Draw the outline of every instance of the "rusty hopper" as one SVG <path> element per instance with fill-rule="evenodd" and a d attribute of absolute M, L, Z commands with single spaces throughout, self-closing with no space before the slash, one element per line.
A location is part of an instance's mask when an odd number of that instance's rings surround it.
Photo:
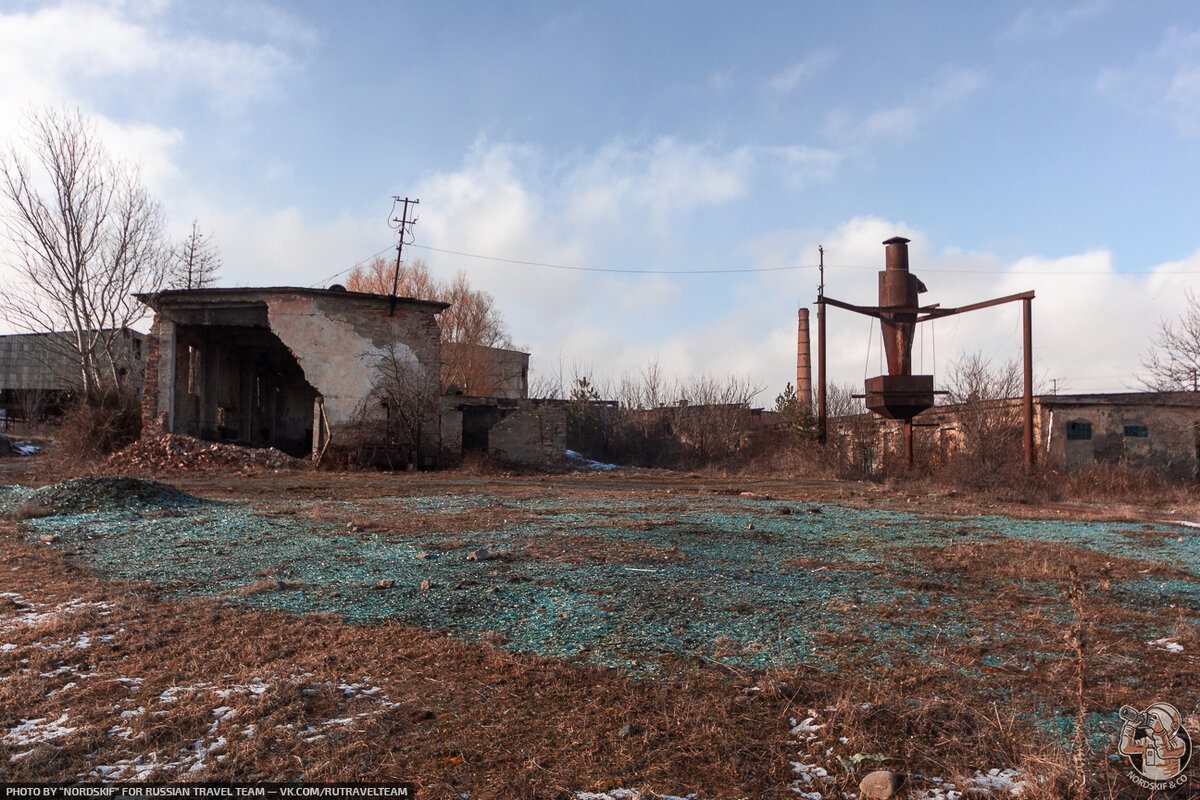
<path fill-rule="evenodd" d="M 911 375 L 911 356 L 918 311 L 918 295 L 926 291 L 925 285 L 909 271 L 907 239 L 898 236 L 885 241 L 886 251 L 885 270 L 879 273 L 879 313 L 888 374 L 867 379 L 865 401 L 868 409 L 882 416 L 893 419 L 909 420 L 934 405 L 933 375 Z"/>

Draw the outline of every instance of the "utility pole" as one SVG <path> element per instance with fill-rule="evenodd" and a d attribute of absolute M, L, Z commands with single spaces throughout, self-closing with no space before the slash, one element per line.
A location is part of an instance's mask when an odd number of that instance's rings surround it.
<path fill-rule="evenodd" d="M 1033 397 L 1032 314 L 1032 296 L 1022 299 L 1023 321 L 1023 396 L 1022 400 L 1023 418 L 1024 466 L 1026 475 L 1032 475 L 1036 460 L 1036 452 L 1034 448 Z"/>
<path fill-rule="evenodd" d="M 414 208 L 414 217 L 409 220 L 409 207 L 418 205 L 420 200 L 405 197 L 393 196 L 393 213 L 397 204 L 403 203 L 402 215 L 398 218 L 393 217 L 389 222 L 389 226 L 394 224 L 399 234 L 399 240 L 396 248 L 397 252 L 390 303 L 389 316 L 394 316 L 397 297 L 399 272 L 401 263 L 402 249 L 407 236 L 411 235 L 412 227 L 417 221 Z"/>
<path fill-rule="evenodd" d="M 818 315 L 818 438 L 821 443 L 825 443 L 827 436 L 826 358 L 826 336 L 825 317 L 823 245 L 819 245 L 820 258 L 819 262 Z"/>

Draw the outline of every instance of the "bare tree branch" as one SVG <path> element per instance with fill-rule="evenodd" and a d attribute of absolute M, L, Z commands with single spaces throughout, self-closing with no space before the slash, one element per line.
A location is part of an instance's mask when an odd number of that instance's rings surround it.
<path fill-rule="evenodd" d="M 1158 331 L 1152 340 L 1152 349 L 1141 358 L 1142 365 L 1148 374 L 1138 379 L 1144 387 L 1152 391 L 1200 391 L 1200 301 L 1189 288 L 1186 292 L 1187 306 L 1181 317 L 1175 320 L 1161 322 Z"/>
<path fill-rule="evenodd" d="M 107 388 L 119 388 L 123 381 L 115 348 L 122 331 L 147 314 L 132 294 L 157 289 L 164 279 L 166 264 L 161 243 L 162 216 L 158 205 L 141 186 L 138 171 L 110 158 L 82 113 L 50 110 L 30 115 L 25 145 L 34 163 L 23 157 L 15 143 L 0 155 L 0 200 L 4 200 L 2 226 L 17 255 L 14 267 L 26 286 L 6 292 L 0 300 L 0 313 L 10 324 L 30 332 L 69 331 L 79 368 L 79 387 L 88 398 Z"/>
<path fill-rule="evenodd" d="M 207 287 L 215 283 L 217 271 L 221 268 L 221 260 L 212 239 L 211 233 L 205 233 L 199 228 L 198 221 L 194 219 L 189 234 L 172 248 L 170 253 L 171 269 L 168 286 L 174 289 L 198 289 Z"/>

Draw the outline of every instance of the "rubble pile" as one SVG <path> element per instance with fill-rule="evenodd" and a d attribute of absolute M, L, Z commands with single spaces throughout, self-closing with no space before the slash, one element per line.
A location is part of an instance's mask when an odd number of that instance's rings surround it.
<path fill-rule="evenodd" d="M 165 470 L 177 470 L 254 471 L 288 469 L 309 469 L 309 462 L 288 455 L 274 448 L 252 448 L 229 444 L 207 442 L 180 434 L 166 434 L 160 436 L 143 438 L 121 451 L 110 456 L 100 471 L 107 473 L 155 472 Z"/>

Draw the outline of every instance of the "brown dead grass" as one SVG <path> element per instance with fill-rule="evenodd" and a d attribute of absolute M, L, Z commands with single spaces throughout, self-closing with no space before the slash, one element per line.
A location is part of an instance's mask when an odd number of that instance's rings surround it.
<path fill-rule="evenodd" d="M 928 560 L 936 569 L 1024 581 L 1068 582 L 1073 572 L 1087 583 L 1107 589 L 1113 579 L 1136 579 L 1142 576 L 1191 578 L 1190 572 L 1161 563 L 1114 556 L 1077 546 L 1006 539 L 993 542 L 955 542 L 943 546 L 912 548 L 915 554 Z"/>

